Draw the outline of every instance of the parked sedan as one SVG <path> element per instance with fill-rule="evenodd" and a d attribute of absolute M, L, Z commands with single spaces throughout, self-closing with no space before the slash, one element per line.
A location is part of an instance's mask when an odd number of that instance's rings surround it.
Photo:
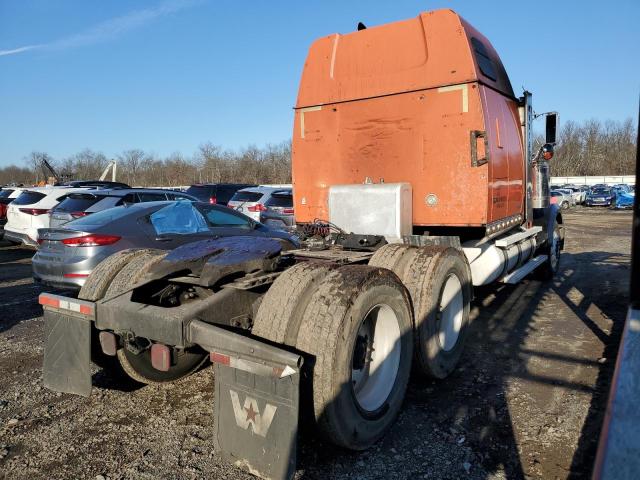
<path fill-rule="evenodd" d="M 74 193 L 69 194 L 66 198 L 50 211 L 50 227 L 55 228 L 75 219 L 89 215 L 117 206 L 128 204 L 172 200 L 185 200 L 198 201 L 195 197 L 180 192 L 157 189 L 146 189 L 118 188 Z"/>
<path fill-rule="evenodd" d="M 550 190 L 551 204 L 558 204 L 560 208 L 564 210 L 569 209 L 572 204 L 571 195 L 565 192 L 557 190 Z"/>
<path fill-rule="evenodd" d="M 587 195 L 585 203 L 588 206 L 610 206 L 615 204 L 615 193 L 609 188 L 593 188 Z"/>
<path fill-rule="evenodd" d="M 130 248 L 150 248 L 170 250 L 184 244 L 208 238 L 243 235 L 275 238 L 282 241 L 286 249 L 297 246 L 297 240 L 285 232 L 272 229 L 228 208 L 199 202 L 183 201 L 132 204 L 116 207 L 74 220 L 58 228 L 42 229 L 38 232 L 40 247 L 32 261 L 34 281 L 60 288 L 80 289 L 93 269 L 103 260 L 118 251 Z"/>
<path fill-rule="evenodd" d="M 577 203 L 577 198 L 573 191 L 571 189 L 565 188 L 557 188 L 554 190 L 561 192 L 566 195 L 566 197 L 569 201 L 571 206 L 575 206 L 578 202 Z"/>
<path fill-rule="evenodd" d="M 574 200 L 576 205 L 577 204 L 583 204 L 586 198 L 586 191 L 574 185 L 566 185 L 561 189 L 566 190 L 570 190 L 572 193 L 572 197 Z"/>

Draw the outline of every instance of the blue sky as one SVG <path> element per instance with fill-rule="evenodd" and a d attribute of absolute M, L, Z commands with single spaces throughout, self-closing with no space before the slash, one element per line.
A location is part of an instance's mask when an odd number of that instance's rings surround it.
<path fill-rule="evenodd" d="M 335 32 L 352 32 L 359 21 L 374 25 L 416 16 L 419 11 L 452 7 L 489 38 L 501 56 L 517 95 L 523 86 L 533 92 L 536 111 L 558 110 L 563 121 L 593 118 L 620 120 L 637 116 L 640 79 L 640 0 L 518 2 L 514 1 L 320 0 L 313 1 L 171 0 L 136 1 L 114 0 L 0 0 L 0 166 L 19 162 L 32 150 L 46 151 L 58 159 L 88 148 L 113 156 L 126 149 L 139 148 L 164 156 L 177 151 L 190 156 L 200 144 L 209 141 L 227 148 L 276 143 L 290 138 L 298 82 L 308 47 L 315 38 Z"/>

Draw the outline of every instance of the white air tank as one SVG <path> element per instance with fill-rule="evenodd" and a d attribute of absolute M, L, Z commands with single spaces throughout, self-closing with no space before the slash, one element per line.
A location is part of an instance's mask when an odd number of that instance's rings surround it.
<path fill-rule="evenodd" d="M 486 285 L 495 281 L 521 266 L 532 258 L 535 251 L 536 242 L 534 235 L 524 240 L 509 245 L 505 247 L 497 247 L 493 241 L 485 241 L 484 243 L 474 242 L 468 242 L 463 245 L 463 250 L 470 265 L 473 286 Z"/>

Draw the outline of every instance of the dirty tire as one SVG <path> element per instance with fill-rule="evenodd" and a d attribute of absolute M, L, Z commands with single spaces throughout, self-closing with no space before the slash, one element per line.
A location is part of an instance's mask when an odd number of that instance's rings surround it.
<path fill-rule="evenodd" d="M 79 293 L 78 298 L 90 301 L 96 301 L 103 298 L 112 281 L 120 270 L 135 258 L 143 254 L 152 251 L 148 249 L 129 249 L 115 253 L 99 263 L 97 267 L 93 269 Z"/>
<path fill-rule="evenodd" d="M 120 270 L 135 258 L 149 251 L 148 249 L 127 249 L 116 253 L 108 257 L 97 265 L 93 270 L 82 287 L 77 298 L 94 302 L 103 298 L 111 283 Z M 103 353 L 99 344 L 98 331 L 92 324 L 91 341 L 91 360 L 97 365 L 113 376 L 121 377 L 124 373 L 119 363 L 115 357 L 109 356 Z"/>
<path fill-rule="evenodd" d="M 547 259 L 535 272 L 535 277 L 543 281 L 548 281 L 552 280 L 559 270 L 561 254 L 560 235 L 560 228 L 556 219 L 554 222 L 553 241 L 545 247 L 543 252 L 547 255 Z M 555 259 L 552 257 L 555 255 Z"/>
<path fill-rule="evenodd" d="M 378 249 L 369 261 L 369 265 L 388 269 L 392 271 L 404 282 L 407 274 L 407 270 L 410 264 L 414 261 L 415 257 L 419 251 L 419 248 L 402 244 L 389 244 Z"/>
<path fill-rule="evenodd" d="M 252 334 L 278 343 L 295 347 L 303 313 L 312 295 L 319 283 L 335 266 L 331 264 L 320 262 L 302 262 L 284 271 L 275 281 L 263 298 L 253 323 Z"/>
<path fill-rule="evenodd" d="M 408 382 L 413 352 L 413 333 L 411 308 L 408 293 L 396 275 L 385 269 L 361 265 L 351 265 L 339 268 L 328 273 L 315 290 L 305 310 L 299 332 L 296 347 L 307 354 L 307 368 L 311 366 L 312 399 L 310 403 L 318 430 L 327 439 L 337 445 L 355 450 L 365 449 L 381 438 L 394 421 L 400 410 Z M 361 326 L 369 317 L 369 313 L 383 307 L 392 313 L 392 324 L 397 326 L 397 341 L 393 342 L 395 348 L 384 357 L 385 361 L 391 358 L 394 362 L 392 375 L 381 376 L 384 387 L 379 407 L 372 410 L 362 408 L 355 391 L 353 376 L 355 346 Z M 386 336 L 375 337 L 372 332 L 371 338 L 380 338 L 383 343 Z M 379 316 L 375 322 L 384 322 L 384 318 Z"/>
<path fill-rule="evenodd" d="M 151 267 L 160 261 L 167 252 L 161 250 L 151 249 L 142 249 L 138 255 L 127 263 L 117 274 L 110 283 L 105 293 L 104 298 L 110 298 L 126 291 L 141 279 Z"/>
<path fill-rule="evenodd" d="M 147 384 L 171 382 L 195 372 L 207 359 L 206 353 L 183 351 L 178 353 L 174 352 L 174 363 L 167 372 L 158 371 L 151 366 L 150 348 L 136 355 L 125 348 L 119 348 L 117 354 L 117 358 L 122 368 L 127 375 L 138 382 Z M 150 268 L 164 258 L 166 252 L 159 250 L 147 250 L 135 258 L 119 271 L 107 290 L 104 298 L 110 298 L 126 291 L 137 282 L 141 280 Z"/>
<path fill-rule="evenodd" d="M 463 253 L 456 248 L 433 246 L 418 249 L 418 253 L 408 267 L 403 280 L 411 296 L 414 310 L 416 330 L 416 360 L 415 369 L 420 373 L 433 378 L 443 379 L 453 371 L 461 356 L 468 328 L 470 305 L 472 297 L 472 287 L 469 267 Z M 440 309 L 444 294 L 451 291 L 449 284 L 450 278 L 455 294 L 454 300 L 461 300 L 461 304 L 452 300 L 452 306 L 459 305 L 460 308 Z M 461 313 L 461 317 L 456 313 L 452 321 L 455 326 L 456 335 L 450 332 L 446 335 L 442 333 L 441 326 L 445 325 L 451 309 Z M 453 338 L 455 343 L 450 343 Z"/>

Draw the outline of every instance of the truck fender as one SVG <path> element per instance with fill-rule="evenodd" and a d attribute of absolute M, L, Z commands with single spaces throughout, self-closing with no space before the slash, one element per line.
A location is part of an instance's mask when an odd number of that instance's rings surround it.
<path fill-rule="evenodd" d="M 556 204 L 551 204 L 548 209 L 548 214 L 546 220 L 546 226 L 547 242 L 551 243 L 554 229 L 554 222 L 558 221 L 557 222 L 560 228 L 560 237 L 561 241 L 560 248 L 564 250 L 564 228 L 562 215 L 560 207 Z"/>

